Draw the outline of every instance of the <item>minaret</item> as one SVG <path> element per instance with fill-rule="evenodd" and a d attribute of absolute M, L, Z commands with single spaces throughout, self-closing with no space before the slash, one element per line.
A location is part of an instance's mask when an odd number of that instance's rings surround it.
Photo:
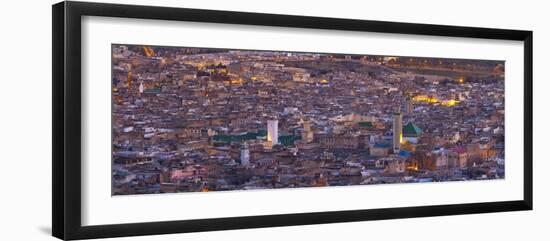
<path fill-rule="evenodd" d="M 267 120 L 267 141 L 269 145 L 270 143 L 270 147 L 272 147 L 277 144 L 278 144 L 278 121 L 277 119 Z"/>
<path fill-rule="evenodd" d="M 309 143 L 313 141 L 313 134 L 311 130 L 311 125 L 309 120 L 304 120 L 303 123 L 303 127 L 304 129 L 302 133 L 302 141 L 306 143 Z"/>
<path fill-rule="evenodd" d="M 241 146 L 240 153 L 241 165 L 247 166 L 248 164 L 249 166 L 249 155 L 250 157 L 249 147 L 247 143 L 245 141 Z"/>
<path fill-rule="evenodd" d="M 132 85 L 132 78 L 133 80 L 132 71 L 132 66 L 131 64 L 127 64 L 128 69 L 127 80 L 127 85 L 128 89 L 131 89 Z"/>
<path fill-rule="evenodd" d="M 214 129 L 213 131 L 210 127 L 208 130 L 207 128 L 208 144 L 209 146 L 213 146 L 214 144 L 213 136 L 215 135 Z"/>
<path fill-rule="evenodd" d="M 406 97 L 405 106 L 406 104 L 405 108 L 405 112 L 408 116 L 409 115 L 412 113 L 413 109 L 413 104 L 412 99 L 410 95 L 409 95 Z"/>
<path fill-rule="evenodd" d="M 398 154 L 400 150 L 400 146 L 402 138 L 402 115 L 398 108 L 398 110 L 393 115 L 393 152 Z"/>

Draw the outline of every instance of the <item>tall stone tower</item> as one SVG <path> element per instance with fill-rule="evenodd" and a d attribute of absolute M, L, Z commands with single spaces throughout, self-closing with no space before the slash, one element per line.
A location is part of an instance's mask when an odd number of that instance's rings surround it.
<path fill-rule="evenodd" d="M 271 143 L 271 147 L 272 147 L 277 144 L 278 144 L 278 120 L 276 119 L 272 119 L 267 121 L 267 141 Z"/>
<path fill-rule="evenodd" d="M 398 154 L 400 150 L 400 146 L 402 138 L 402 115 L 398 108 L 398 110 L 393 114 L 393 152 Z"/>
<path fill-rule="evenodd" d="M 302 141 L 306 143 L 311 143 L 313 140 L 313 133 L 311 129 L 311 124 L 309 120 L 304 120 L 303 125 L 303 129 L 304 129 L 302 133 Z"/>
<path fill-rule="evenodd" d="M 408 116 L 409 115 L 413 112 L 413 103 L 412 99 L 410 95 L 409 94 L 406 98 L 405 105 L 405 112 Z"/>
<path fill-rule="evenodd" d="M 240 154 L 241 165 L 249 165 L 250 153 L 248 144 L 245 142 L 241 145 Z"/>

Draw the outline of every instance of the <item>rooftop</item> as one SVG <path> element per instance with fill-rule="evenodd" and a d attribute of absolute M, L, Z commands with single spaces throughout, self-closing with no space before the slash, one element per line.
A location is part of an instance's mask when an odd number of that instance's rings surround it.
<path fill-rule="evenodd" d="M 422 130 L 412 122 L 408 122 L 403 128 L 403 137 L 418 137 L 422 134 Z"/>

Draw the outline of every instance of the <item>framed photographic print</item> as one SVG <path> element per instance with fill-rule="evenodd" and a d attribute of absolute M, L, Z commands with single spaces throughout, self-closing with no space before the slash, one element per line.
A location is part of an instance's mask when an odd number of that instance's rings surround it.
<path fill-rule="evenodd" d="M 524 210 L 532 210 L 532 31 L 527 31 L 344 19 L 66 1 L 53 5 L 53 236 L 63 239 L 79 239 L 359 221 Z"/>

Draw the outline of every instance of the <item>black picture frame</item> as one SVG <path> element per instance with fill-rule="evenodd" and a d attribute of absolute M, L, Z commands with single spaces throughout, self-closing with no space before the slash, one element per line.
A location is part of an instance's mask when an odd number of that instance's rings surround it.
<path fill-rule="evenodd" d="M 53 236 L 62 239 L 80 239 L 191 232 L 314 224 L 389 219 L 526 210 L 532 210 L 533 199 L 532 178 L 532 101 L 533 31 L 497 29 L 359 20 L 254 13 L 160 7 L 80 2 L 61 2 L 52 6 L 52 22 L 53 26 L 52 43 L 53 82 L 52 157 L 52 230 Z M 451 205 L 437 205 L 429 206 L 324 212 L 220 218 L 192 220 L 153 222 L 140 222 L 125 224 L 82 226 L 81 221 L 81 128 L 81 16 L 93 16 L 221 23 L 337 30 L 363 31 L 370 32 L 491 39 L 523 41 L 524 45 L 524 189 L 523 199 L 498 202 L 470 203 Z"/>

